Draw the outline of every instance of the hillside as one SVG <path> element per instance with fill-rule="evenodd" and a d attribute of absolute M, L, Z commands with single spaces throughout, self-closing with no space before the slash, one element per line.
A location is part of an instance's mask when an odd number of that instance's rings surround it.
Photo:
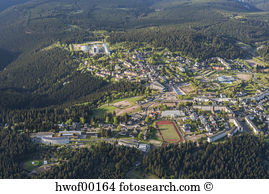
<path fill-rule="evenodd" d="M 12 6 L 19 4 L 25 3 L 26 2 L 30 0 L 1 0 L 0 5 L 0 13 L 3 9 L 4 10 Z"/>
<path fill-rule="evenodd" d="M 243 51 L 235 43 L 239 41 L 255 46 L 256 42 L 267 41 L 269 36 L 269 13 L 260 9 L 262 1 L 257 1 L 247 7 L 245 3 L 232 0 L 131 0 L 78 0 L 74 1 L 66 0 L 53 1 L 49 0 L 30 0 L 25 3 L 14 1 L 7 3 L 7 1 L 2 2 L 3 9 L 0 13 L 0 81 L 1 98 L 4 99 L 11 95 L 16 99 L 19 98 L 23 101 L 22 93 L 25 98 L 29 98 L 28 94 L 32 96 L 40 96 L 50 102 L 43 105 L 57 104 L 62 100 L 67 102 L 81 97 L 91 93 L 91 90 L 78 96 L 69 97 L 68 90 L 62 89 L 60 80 L 64 80 L 68 76 L 74 77 L 75 64 L 71 61 L 61 60 L 71 58 L 68 54 L 58 50 L 54 53 L 39 51 L 58 41 L 65 43 L 73 43 L 104 39 L 93 34 L 97 30 L 106 30 L 108 39 L 113 42 L 126 41 L 146 42 L 158 46 L 166 47 L 174 51 L 181 51 L 185 55 L 195 58 L 205 59 L 214 56 L 229 58 L 245 57 L 249 54 Z M 59 96 L 58 92 L 67 97 L 55 100 L 54 95 Z M 6 107 L 16 107 L 18 103 L 7 103 Z M 35 103 L 30 103 L 25 107 L 33 107 Z M 98 81 L 95 88 L 100 88 Z"/>

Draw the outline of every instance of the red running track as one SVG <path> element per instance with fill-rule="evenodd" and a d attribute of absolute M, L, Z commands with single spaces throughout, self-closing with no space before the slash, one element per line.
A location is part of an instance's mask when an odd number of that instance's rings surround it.
<path fill-rule="evenodd" d="M 184 142 L 184 140 L 182 136 L 179 131 L 174 122 L 170 121 L 160 121 L 156 123 L 158 130 L 161 136 L 163 141 L 165 141 L 163 136 L 158 126 L 161 125 L 163 125 L 168 124 L 173 125 L 173 126 L 177 133 L 180 139 L 180 142 Z"/>

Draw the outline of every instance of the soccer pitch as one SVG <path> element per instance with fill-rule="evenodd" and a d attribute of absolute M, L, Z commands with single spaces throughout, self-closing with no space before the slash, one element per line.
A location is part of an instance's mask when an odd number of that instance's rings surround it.
<path fill-rule="evenodd" d="M 181 142 L 179 141 L 183 142 L 183 138 L 176 127 L 174 123 L 169 121 L 159 121 L 161 122 L 157 122 L 156 125 L 159 130 L 159 132 L 162 137 L 163 141 L 170 143 Z"/>

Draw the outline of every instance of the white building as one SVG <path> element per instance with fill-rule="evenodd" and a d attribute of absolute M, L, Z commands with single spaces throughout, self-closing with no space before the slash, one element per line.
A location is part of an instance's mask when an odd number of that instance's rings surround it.
<path fill-rule="evenodd" d="M 169 117 L 173 118 L 180 117 L 184 117 L 185 115 L 186 114 L 182 111 L 176 110 L 167 110 L 165 111 L 164 111 L 161 113 L 161 117 Z"/>
<path fill-rule="evenodd" d="M 49 145 L 56 144 L 54 145 L 60 144 L 58 145 L 68 144 L 69 142 L 69 137 L 42 137 L 41 139 L 41 143 Z"/>
<path fill-rule="evenodd" d="M 87 46 L 81 46 L 81 51 L 86 52 L 90 51 L 89 50 L 89 47 Z"/>
<path fill-rule="evenodd" d="M 150 148 L 151 147 L 147 144 L 139 144 L 138 149 L 144 152 L 148 152 Z"/>
<path fill-rule="evenodd" d="M 238 131 L 242 132 L 243 131 L 243 127 L 242 126 L 236 118 L 233 118 L 229 120 L 231 122 L 237 127 Z"/>
<path fill-rule="evenodd" d="M 226 136 L 227 135 L 226 131 L 222 131 L 212 136 L 207 138 L 207 141 L 210 142 L 214 142 Z"/>
<path fill-rule="evenodd" d="M 253 131 L 255 134 L 259 134 L 260 131 L 256 126 L 251 120 L 249 116 L 247 116 L 246 115 L 245 120 L 248 125 Z"/>
<path fill-rule="evenodd" d="M 229 102 L 236 103 L 237 101 L 231 98 L 215 98 L 214 100 L 217 102 Z"/>
<path fill-rule="evenodd" d="M 173 86 L 173 91 L 178 95 L 186 95 L 186 93 L 181 89 L 179 87 Z"/>
<path fill-rule="evenodd" d="M 128 147 L 133 147 L 138 148 L 139 145 L 138 141 L 134 140 L 122 140 L 122 139 L 118 141 L 118 145 L 122 145 Z"/>
<path fill-rule="evenodd" d="M 153 81 L 155 82 L 151 83 L 149 87 L 152 89 L 162 91 L 166 88 L 165 87 L 157 81 Z"/>
<path fill-rule="evenodd" d="M 81 135 L 81 131 L 60 131 L 59 134 L 59 136 L 68 136 Z"/>
<path fill-rule="evenodd" d="M 105 43 L 104 42 L 103 46 L 105 50 L 105 53 L 108 55 L 110 55 L 110 50 L 107 44 Z"/>
<path fill-rule="evenodd" d="M 40 132 L 36 133 L 31 133 L 30 136 L 31 138 L 35 138 L 40 139 L 43 137 L 53 137 L 54 133 L 52 132 Z"/>
<path fill-rule="evenodd" d="M 194 100 L 198 102 L 208 102 L 211 100 L 209 98 L 202 96 L 200 97 L 194 97 Z"/>

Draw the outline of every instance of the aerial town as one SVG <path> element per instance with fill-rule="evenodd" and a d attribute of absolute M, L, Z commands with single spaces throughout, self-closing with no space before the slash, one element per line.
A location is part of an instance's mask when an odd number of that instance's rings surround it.
<path fill-rule="evenodd" d="M 96 118 L 99 114 L 110 113 L 116 116 L 128 115 L 126 122 L 119 121 L 99 123 L 84 123 L 74 122 L 58 123 L 59 132 L 42 132 L 30 134 L 33 141 L 49 145 L 65 144 L 76 147 L 83 147 L 99 141 L 103 141 L 136 148 L 146 153 L 153 146 L 160 146 L 164 144 L 185 142 L 190 141 L 197 142 L 201 141 L 214 142 L 221 141 L 240 133 L 252 133 L 256 135 L 262 135 L 267 139 L 269 134 L 269 80 L 263 80 L 255 70 L 259 64 L 259 60 L 232 60 L 216 57 L 206 61 L 186 58 L 179 53 L 160 48 L 153 48 L 149 45 L 141 45 L 135 48 L 123 43 L 112 45 L 101 42 L 92 42 L 83 44 L 64 45 L 65 48 L 74 53 L 73 60 L 78 65 L 77 70 L 82 73 L 87 73 L 110 81 L 119 82 L 123 79 L 127 79 L 132 82 L 142 82 L 150 92 L 145 96 L 135 96 L 130 98 L 118 99 L 102 105 L 96 110 Z"/>

